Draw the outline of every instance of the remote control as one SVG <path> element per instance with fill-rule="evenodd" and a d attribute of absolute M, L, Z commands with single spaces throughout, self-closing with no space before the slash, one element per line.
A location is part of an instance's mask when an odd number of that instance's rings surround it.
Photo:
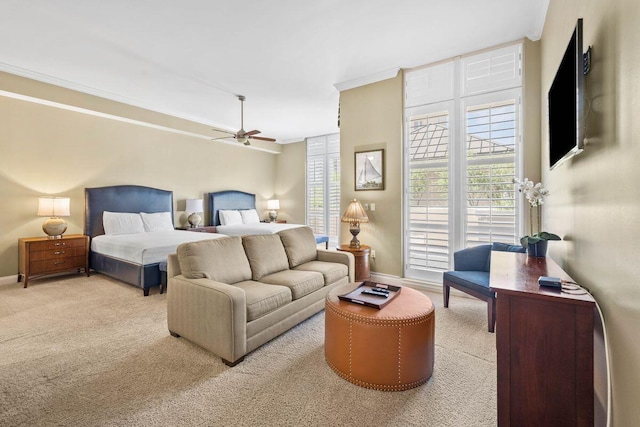
<path fill-rule="evenodd" d="M 361 292 L 363 293 L 362 294 L 372 295 L 387 298 L 388 296 L 389 295 L 381 292 L 377 292 L 372 290 L 365 290 Z"/>

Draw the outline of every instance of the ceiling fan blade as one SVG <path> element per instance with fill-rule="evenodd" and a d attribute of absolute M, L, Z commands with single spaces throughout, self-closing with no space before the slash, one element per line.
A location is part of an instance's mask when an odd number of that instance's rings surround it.
<path fill-rule="evenodd" d="M 263 141 L 276 142 L 276 139 L 264 137 L 250 136 L 251 139 L 261 140 Z"/>
<path fill-rule="evenodd" d="M 249 136 L 255 135 L 261 133 L 261 131 L 257 130 L 252 130 L 248 132 L 244 135 Z"/>
<path fill-rule="evenodd" d="M 234 132 L 222 129 L 211 129 L 216 132 L 220 132 L 227 133 L 232 135 L 236 135 L 236 132 Z"/>

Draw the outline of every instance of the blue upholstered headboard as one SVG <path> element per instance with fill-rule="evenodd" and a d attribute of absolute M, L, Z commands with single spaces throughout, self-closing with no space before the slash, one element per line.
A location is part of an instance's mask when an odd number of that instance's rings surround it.
<path fill-rule="evenodd" d="M 91 237 L 104 234 L 104 230 L 102 217 L 104 211 L 137 213 L 142 212 L 152 213 L 159 212 L 171 212 L 173 222 L 173 192 L 149 187 L 130 185 L 120 185 L 94 188 L 85 188 L 85 233 Z"/>
<path fill-rule="evenodd" d="M 232 210 L 255 209 L 255 194 L 232 190 L 209 193 L 209 219 L 208 224 L 217 226 L 220 225 L 219 214 L 218 215 L 219 210 Z"/>

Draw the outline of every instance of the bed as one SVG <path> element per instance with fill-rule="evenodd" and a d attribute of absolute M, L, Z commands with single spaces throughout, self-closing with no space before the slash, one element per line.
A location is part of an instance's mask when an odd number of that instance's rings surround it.
<path fill-rule="evenodd" d="M 98 272 L 143 289 L 144 296 L 148 296 L 150 288 L 162 285 L 163 273 L 160 266 L 166 262 L 168 253 L 174 253 L 178 245 L 184 242 L 224 237 L 220 234 L 179 231 L 173 229 L 173 193 L 169 191 L 136 185 L 121 185 L 85 189 L 85 234 L 91 238 L 89 258 L 90 268 Z"/>
<path fill-rule="evenodd" d="M 252 234 L 272 234 L 282 230 L 306 226 L 302 224 L 289 224 L 269 222 L 261 222 L 255 207 L 255 194 L 234 190 L 225 190 L 227 191 L 214 192 L 208 193 L 208 208 L 209 214 L 208 221 L 209 225 L 216 226 L 216 232 L 223 235 L 238 236 Z M 328 247 L 328 236 L 315 234 L 317 243 L 325 243 L 325 247 Z"/>

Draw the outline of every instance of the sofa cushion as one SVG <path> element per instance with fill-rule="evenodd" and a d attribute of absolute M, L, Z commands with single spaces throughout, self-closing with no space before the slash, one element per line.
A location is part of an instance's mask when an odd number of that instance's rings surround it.
<path fill-rule="evenodd" d="M 444 273 L 443 279 L 455 283 L 460 284 L 466 288 L 474 290 L 486 296 L 492 296 L 496 294 L 489 288 L 490 273 L 482 271 L 449 271 Z"/>
<path fill-rule="evenodd" d="M 320 261 L 311 261 L 295 267 L 295 270 L 308 271 L 314 271 L 322 273 L 324 277 L 324 284 L 327 285 L 334 283 L 344 277 L 348 276 L 348 267 L 345 265 L 336 263 Z"/>
<path fill-rule="evenodd" d="M 177 253 L 181 271 L 184 277 L 189 279 L 208 278 L 220 282 L 230 284 L 251 279 L 251 269 L 244 250 L 241 237 L 227 237 L 223 238 L 184 243 L 178 246 Z"/>
<path fill-rule="evenodd" d="M 290 289 L 286 287 L 267 284 L 249 280 L 233 284 L 245 290 L 247 317 L 247 321 L 252 321 L 291 302 L 292 296 Z"/>
<path fill-rule="evenodd" d="M 315 260 L 317 256 L 317 244 L 312 228 L 304 226 L 306 227 L 299 227 L 283 230 L 277 233 L 280 237 L 284 246 L 289 262 L 289 267 L 294 268 L 303 263 Z"/>
<path fill-rule="evenodd" d="M 289 268 L 288 260 L 280 237 L 274 234 L 266 235 L 250 235 L 242 237 L 245 253 L 251 267 L 252 275 L 253 280 L 259 281 L 263 276 L 284 270 Z"/>
<path fill-rule="evenodd" d="M 324 278 L 322 273 L 312 271 L 287 270 L 268 275 L 262 277 L 261 281 L 269 284 L 285 286 L 291 290 L 292 299 L 296 300 L 317 290 L 322 288 L 324 285 Z"/>

